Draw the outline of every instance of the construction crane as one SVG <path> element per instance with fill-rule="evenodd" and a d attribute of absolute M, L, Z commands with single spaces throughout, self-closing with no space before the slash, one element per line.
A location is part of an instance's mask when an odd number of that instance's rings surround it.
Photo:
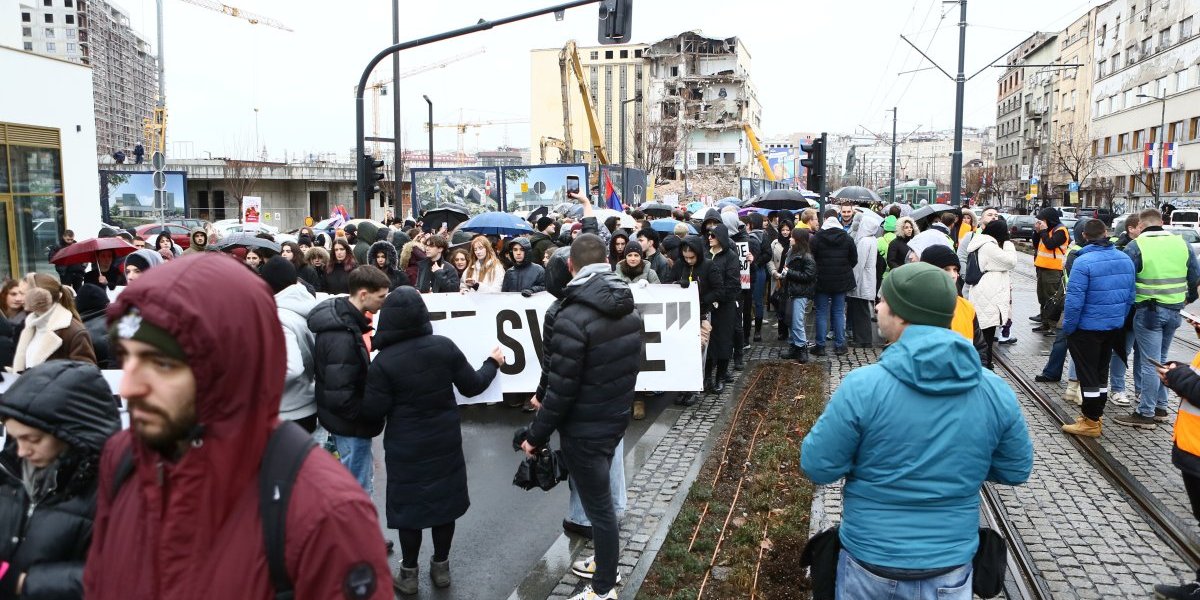
<path fill-rule="evenodd" d="M 370 91 L 372 100 L 373 126 L 373 147 L 372 152 L 374 156 L 379 156 L 380 95 L 386 95 L 386 87 L 394 83 L 392 79 L 390 78 L 375 81 L 367 86 Z M 475 56 L 486 53 L 486 47 L 479 47 L 468 52 L 447 58 L 440 61 L 411 69 L 400 74 L 400 80 L 413 76 L 442 68 L 459 61 Z M 460 139 L 460 152 L 461 150 L 461 137 Z"/>
<path fill-rule="evenodd" d="M 458 130 L 457 147 L 457 151 L 459 155 L 464 155 L 464 138 L 468 128 L 480 128 L 488 126 L 528 123 L 528 119 L 508 119 L 506 120 L 496 120 L 476 122 L 466 122 L 462 121 L 455 123 L 433 124 L 434 129 L 443 128 L 454 128 Z M 430 128 L 427 122 L 424 126 L 427 131 Z"/>
<path fill-rule="evenodd" d="M 158 51 L 159 79 L 159 99 L 150 117 L 144 119 L 143 131 L 146 142 L 145 149 L 150 156 L 155 152 L 165 152 L 165 144 L 168 112 L 165 100 L 165 69 L 162 50 L 163 42 L 163 19 L 162 0 L 158 2 Z M 289 32 L 293 30 L 274 19 L 210 0 L 181 0 L 181 1 L 245 20 L 250 23 L 279 29 Z"/>
<path fill-rule="evenodd" d="M 567 163 L 573 162 L 573 130 L 570 109 L 570 76 L 572 71 L 578 83 L 578 89 L 581 96 L 588 121 L 592 146 L 591 167 L 590 172 L 599 177 L 599 171 L 596 164 L 608 165 L 609 161 L 603 139 L 600 134 L 598 120 L 578 54 L 576 41 L 570 39 L 560 53 L 559 60 L 562 94 L 564 126 L 564 148 L 562 152 L 562 162 Z"/>
<path fill-rule="evenodd" d="M 775 181 L 775 177 L 765 153 L 760 144 L 758 139 L 749 123 L 745 123 L 744 129 L 751 148 L 755 156 L 759 161 L 763 169 L 765 179 L 771 181 Z"/>

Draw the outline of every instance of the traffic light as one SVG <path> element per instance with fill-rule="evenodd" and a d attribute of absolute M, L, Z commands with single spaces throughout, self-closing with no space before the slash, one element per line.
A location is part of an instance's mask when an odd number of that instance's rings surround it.
<path fill-rule="evenodd" d="M 808 158 L 802 158 L 801 165 L 806 169 L 807 177 L 806 188 L 810 191 L 824 194 L 826 190 L 826 161 L 827 133 L 822 133 L 820 137 L 807 144 L 801 144 L 801 150 L 808 154 Z"/>
<path fill-rule="evenodd" d="M 632 21 L 632 8 L 633 0 L 601 0 L 599 7 L 598 38 L 599 44 L 622 44 L 629 43 L 631 39 Z"/>
<path fill-rule="evenodd" d="M 373 198 L 380 190 L 378 182 L 384 178 L 384 174 L 381 171 L 384 165 L 384 161 L 380 160 L 375 160 L 372 155 L 368 154 L 362 156 L 363 162 L 363 170 L 365 174 L 366 186 L 367 194 L 368 198 Z"/>

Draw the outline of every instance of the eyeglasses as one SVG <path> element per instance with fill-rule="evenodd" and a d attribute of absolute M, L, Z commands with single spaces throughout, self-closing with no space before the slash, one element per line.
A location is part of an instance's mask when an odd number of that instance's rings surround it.
<path fill-rule="evenodd" d="M 710 234 L 707 234 L 707 237 L 711 239 L 715 239 L 716 237 L 716 235 L 712 233 L 708 233 Z"/>

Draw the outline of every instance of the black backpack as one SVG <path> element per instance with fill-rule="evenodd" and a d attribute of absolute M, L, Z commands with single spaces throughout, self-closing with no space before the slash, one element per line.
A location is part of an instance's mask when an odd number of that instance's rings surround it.
<path fill-rule="evenodd" d="M 968 253 L 966 265 L 963 275 L 964 283 L 968 285 L 977 285 L 980 281 L 983 275 L 982 271 L 979 264 L 978 249 Z"/>
<path fill-rule="evenodd" d="M 268 566 L 276 600 L 291 600 L 294 594 L 292 581 L 287 572 L 284 553 L 286 538 L 286 516 L 293 484 L 302 465 L 309 453 L 316 445 L 310 434 L 294 423 L 283 420 L 272 432 L 263 455 L 259 473 L 259 510 L 261 518 Z M 109 495 L 110 502 L 115 499 L 126 480 L 132 475 L 134 467 L 132 447 L 127 447 L 117 465 Z"/>

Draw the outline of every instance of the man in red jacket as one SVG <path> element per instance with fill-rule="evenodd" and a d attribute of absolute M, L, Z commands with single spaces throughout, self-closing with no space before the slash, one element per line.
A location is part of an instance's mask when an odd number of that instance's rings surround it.
<path fill-rule="evenodd" d="M 84 573 L 85 596 L 92 600 L 127 599 L 273 598 L 274 590 L 269 573 L 259 508 L 259 470 L 268 440 L 277 424 L 286 364 L 284 339 L 270 291 L 264 282 L 230 257 L 205 253 L 182 258 L 151 271 L 127 288 L 107 310 L 123 369 L 120 393 L 128 402 L 131 428 L 109 439 L 102 456 L 94 534 Z M 295 478 L 286 514 L 284 562 L 297 599 L 314 598 L 383 599 L 392 597 L 388 566 L 375 507 L 354 479 L 332 456 L 318 449 L 307 454 Z M 118 486 L 118 466 L 131 451 L 133 469 Z"/>

